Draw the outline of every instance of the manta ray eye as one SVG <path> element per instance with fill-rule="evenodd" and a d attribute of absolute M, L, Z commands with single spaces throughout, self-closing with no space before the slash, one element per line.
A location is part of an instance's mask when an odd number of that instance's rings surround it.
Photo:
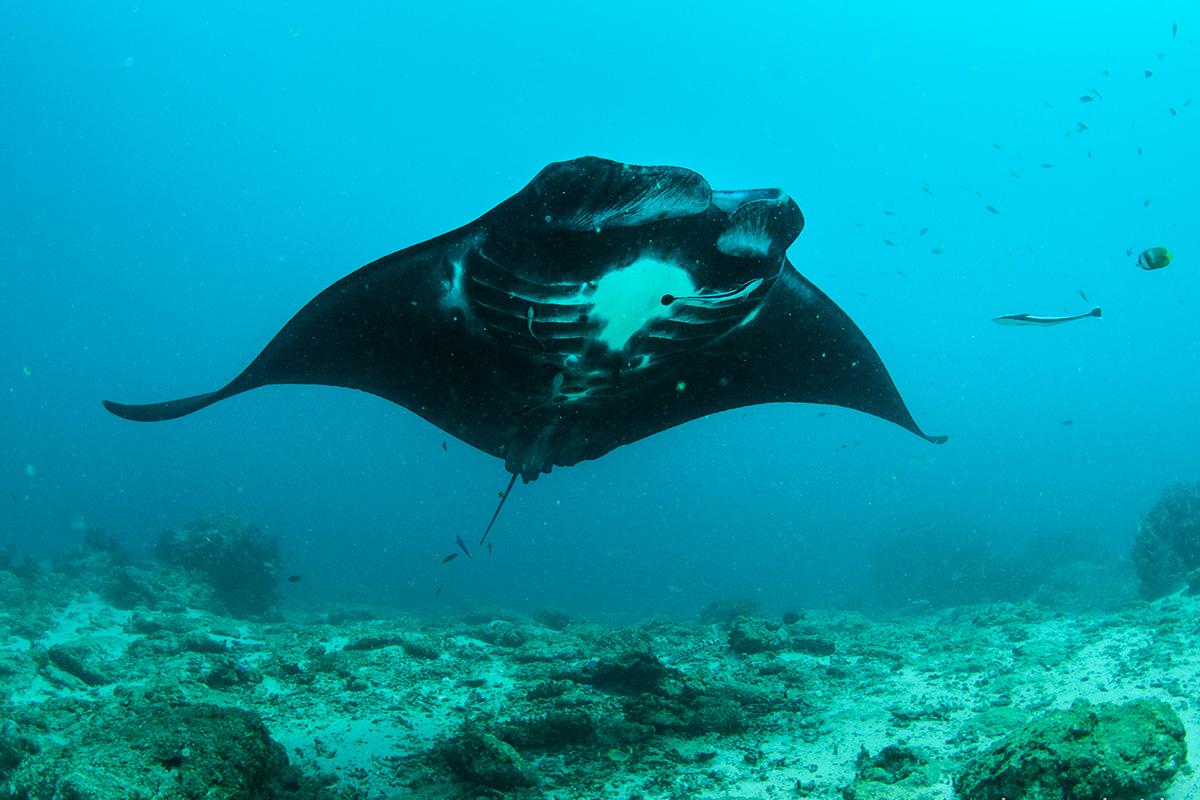
<path fill-rule="evenodd" d="M 674 302 L 675 298 L 672 294 L 666 294 L 662 296 L 661 301 L 662 305 L 668 306 Z"/>

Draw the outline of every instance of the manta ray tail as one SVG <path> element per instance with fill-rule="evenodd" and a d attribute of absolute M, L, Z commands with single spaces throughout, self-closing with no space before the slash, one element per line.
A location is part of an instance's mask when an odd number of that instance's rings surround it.
<path fill-rule="evenodd" d="M 131 421 L 146 422 L 170 420 L 190 414 L 229 396 L 231 393 L 227 388 L 207 393 L 165 402 L 146 404 L 123 404 L 103 400 L 104 407 L 113 414 Z"/>
<path fill-rule="evenodd" d="M 500 495 L 500 499 L 498 505 L 489 522 L 479 542 L 480 547 L 484 544 L 498 516 L 514 486 L 519 473 L 513 473 L 511 478 L 504 492 Z"/>

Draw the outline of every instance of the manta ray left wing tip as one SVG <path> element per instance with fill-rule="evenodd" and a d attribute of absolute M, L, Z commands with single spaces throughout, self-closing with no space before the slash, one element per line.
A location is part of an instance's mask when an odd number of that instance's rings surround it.
<path fill-rule="evenodd" d="M 146 404 L 122 404 L 106 400 L 102 401 L 104 408 L 115 415 L 127 420 L 141 422 L 163 421 L 185 416 L 212 404 L 226 396 L 224 389 L 203 394 L 166 402 Z"/>

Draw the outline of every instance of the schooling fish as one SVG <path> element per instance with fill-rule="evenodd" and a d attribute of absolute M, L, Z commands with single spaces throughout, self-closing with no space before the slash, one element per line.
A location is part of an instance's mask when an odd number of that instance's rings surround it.
<path fill-rule="evenodd" d="M 447 564 L 449 563 L 458 557 L 458 553 L 451 552 L 442 559 L 442 564 Z"/>
<path fill-rule="evenodd" d="M 1101 317 L 1101 307 L 1095 307 L 1089 312 L 1068 316 L 1041 316 L 1024 313 L 998 316 L 992 320 L 998 324 L 1014 326 L 1027 325 L 1049 326 L 1092 317 Z"/>
<path fill-rule="evenodd" d="M 464 541 L 460 535 L 456 537 L 456 543 L 463 553 L 469 558 L 473 558 Z"/>
<path fill-rule="evenodd" d="M 1142 251 L 1138 258 L 1137 265 L 1144 270 L 1154 270 L 1163 268 L 1169 265 L 1173 259 L 1173 254 L 1164 247 L 1153 247 Z"/>

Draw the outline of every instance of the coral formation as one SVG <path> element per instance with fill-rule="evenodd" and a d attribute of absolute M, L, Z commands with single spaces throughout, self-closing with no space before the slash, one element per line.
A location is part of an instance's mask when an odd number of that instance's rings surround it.
<path fill-rule="evenodd" d="M 842 800 L 889 800 L 893 798 L 914 796 L 918 790 L 936 784 L 939 770 L 926 759 L 912 750 L 896 745 L 888 745 L 873 757 L 865 748 L 860 751 L 856 761 L 857 773 L 854 782 L 841 789 Z"/>
<path fill-rule="evenodd" d="M 1200 721 L 1190 703 L 1200 689 L 1200 600 L 1180 594 L 1153 604 L 1128 602 L 1115 613 L 1095 609 L 1069 614 L 1030 602 L 915 609 L 872 618 L 856 612 L 811 608 L 788 624 L 744 614 L 706 624 L 658 619 L 618 627 L 541 611 L 532 616 L 495 608 L 424 616 L 375 608 L 290 613 L 287 618 L 236 619 L 199 572 L 157 564 L 118 564 L 101 548 L 24 577 L 0 571 L 0 719 L 0 799 L 115 796 L 295 799 L 611 797 L 666 800 L 768 797 L 947 800 L 953 774 L 970 800 L 1024 787 L 1025 800 L 1071 797 L 1049 776 L 1057 771 L 1094 786 L 1119 769 L 1131 788 L 1163 787 L 1182 759 L 1182 730 L 1167 703 L 1176 704 L 1190 733 Z M 1043 709 L 1068 706 L 1082 696 L 1093 702 L 1147 698 L 1119 710 L 1084 705 L 1029 723 Z M 1178 771 L 1172 788 L 1178 797 L 1195 795 L 1200 777 Z M 750 604 L 723 604 L 708 620 Z"/>
<path fill-rule="evenodd" d="M 570 615 L 560 610 L 551 608 L 541 608 L 533 612 L 532 617 L 535 621 L 552 630 L 559 631 L 565 630 L 572 621 Z"/>
<path fill-rule="evenodd" d="M 467 725 L 457 737 L 443 744 L 441 752 L 454 774 L 463 780 L 501 791 L 506 791 L 535 785 L 537 780 L 527 763 L 514 748 L 491 733 L 485 732 L 472 725 Z"/>
<path fill-rule="evenodd" d="M 277 597 L 279 578 L 280 555 L 278 539 L 264 533 L 255 525 L 244 522 L 231 515 L 215 515 L 191 522 L 181 528 L 163 531 L 156 545 L 154 554 L 161 562 L 174 568 L 187 570 L 212 588 L 216 597 L 232 616 L 259 616 L 273 610 Z"/>
<path fill-rule="evenodd" d="M 1153 599 L 1184 587 L 1200 586 L 1194 575 L 1200 568 L 1200 482 L 1194 483 L 1179 483 L 1166 488 L 1154 506 L 1139 524 L 1132 551 L 1132 559 L 1145 597 Z"/>
<path fill-rule="evenodd" d="M 0 738 L 0 798 L 62 797 L 77 800 L 110 800 L 114 798 L 154 797 L 169 800 L 256 798 L 263 800 L 301 800 L 323 796 L 320 785 L 307 780 L 289 763 L 282 747 L 272 740 L 256 713 L 242 709 L 205 704 L 184 704 L 170 690 L 120 693 L 117 702 L 54 700 L 35 707 L 7 708 Z M 30 735 L 22 732 L 54 727 L 54 735 Z"/>
<path fill-rule="evenodd" d="M 1086 701 L 1078 701 L 1067 710 L 1052 712 L 1026 725 L 971 761 L 955 781 L 956 790 L 965 798 L 1023 800 L 1094 800 L 1101 797 L 1111 800 L 1132 800 L 1161 795 L 1187 758 L 1184 728 L 1177 714 L 1162 701 L 1138 700 L 1121 705 L 1109 704 L 1094 706 Z"/>
<path fill-rule="evenodd" d="M 732 621 L 728 634 L 729 647 L 735 652 L 745 654 L 767 652 L 776 652 L 786 649 L 790 640 L 790 636 L 780 623 L 754 617 L 742 616 Z"/>
<path fill-rule="evenodd" d="M 758 613 L 760 605 L 758 601 L 747 598 L 723 598 L 712 601 L 699 612 L 699 619 L 702 624 L 708 625 L 715 624 L 729 624 L 738 617 L 747 616 L 753 616 Z"/>

